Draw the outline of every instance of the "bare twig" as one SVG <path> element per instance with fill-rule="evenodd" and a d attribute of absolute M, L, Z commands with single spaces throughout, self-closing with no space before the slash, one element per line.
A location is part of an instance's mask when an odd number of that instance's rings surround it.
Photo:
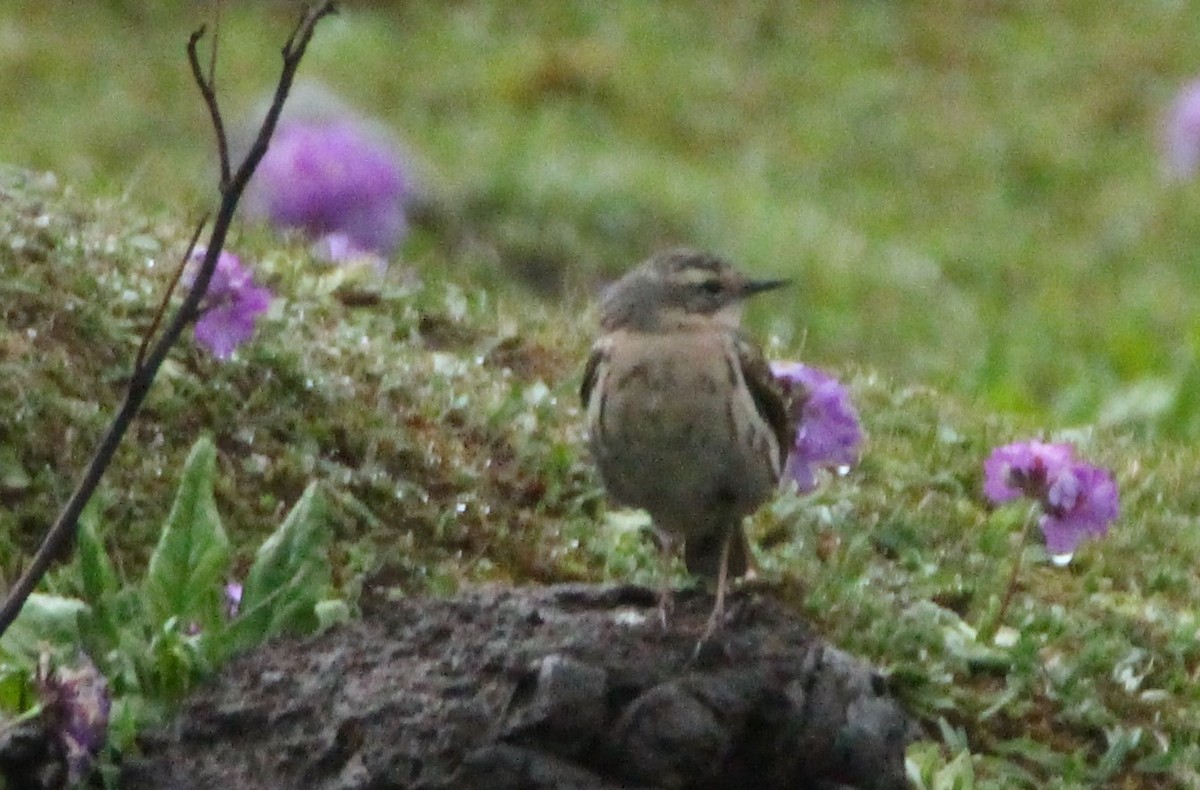
<path fill-rule="evenodd" d="M 194 316 L 210 282 L 243 191 L 266 151 L 299 64 L 320 20 L 337 11 L 334 2 L 326 0 L 308 11 L 295 28 L 283 49 L 283 66 L 272 103 L 250 150 L 234 174 L 230 176 L 224 129 L 211 82 L 200 67 L 195 47 L 204 33 L 203 27 L 190 36 L 187 48 L 195 79 L 210 112 L 222 161 L 222 178 L 220 203 L 195 281 L 158 339 L 146 353 L 140 352 L 122 403 L 97 447 L 79 482 L 23 574 L 9 591 L 0 612 L 0 636 L 15 619 L 29 595 L 75 532 L 79 515 L 91 497 L 119 444 L 140 407 L 162 363 L 173 345 Z"/>
<path fill-rule="evenodd" d="M 175 270 L 149 328 L 145 331 L 134 365 L 134 376 L 138 375 L 143 369 L 148 348 L 167 310 L 170 300 L 195 249 L 198 239 L 209 219 L 207 213 L 197 224 L 192 236 L 179 264 Z"/>
<path fill-rule="evenodd" d="M 201 93 L 209 113 L 214 130 L 219 161 L 219 190 L 224 195 L 230 179 L 230 164 L 228 143 L 215 92 L 215 69 L 211 69 L 207 77 L 203 72 L 197 49 L 198 42 L 205 34 L 206 28 L 202 26 L 191 34 L 187 47 L 188 57 L 194 79 Z M 215 64 L 216 37 L 214 36 L 212 54 Z"/>

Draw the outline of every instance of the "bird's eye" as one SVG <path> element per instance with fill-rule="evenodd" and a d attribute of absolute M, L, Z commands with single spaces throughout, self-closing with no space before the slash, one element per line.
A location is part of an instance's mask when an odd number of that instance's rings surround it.
<path fill-rule="evenodd" d="M 699 283 L 699 287 L 706 295 L 713 296 L 719 295 L 723 290 L 721 281 L 715 279 L 710 279 Z"/>

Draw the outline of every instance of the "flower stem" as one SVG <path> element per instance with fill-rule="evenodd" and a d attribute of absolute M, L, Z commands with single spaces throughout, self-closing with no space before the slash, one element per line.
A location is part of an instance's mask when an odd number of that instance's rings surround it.
<path fill-rule="evenodd" d="M 1029 533 L 1034 520 L 1036 508 L 1024 519 L 1024 526 L 1019 536 L 1016 553 L 1001 602 L 995 614 L 984 627 L 980 629 L 978 636 L 979 642 L 990 642 L 1003 623 L 1005 616 L 1015 594 L 1019 572 L 1023 564 L 1024 550 Z"/>

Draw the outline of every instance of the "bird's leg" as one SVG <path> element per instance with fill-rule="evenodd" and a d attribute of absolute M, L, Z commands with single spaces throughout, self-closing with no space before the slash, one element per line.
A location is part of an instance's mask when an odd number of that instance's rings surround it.
<path fill-rule="evenodd" d="M 744 530 L 738 530 L 739 534 L 737 539 L 742 541 L 743 553 L 746 559 L 746 569 L 741 578 L 746 582 L 752 582 L 758 579 L 759 575 L 759 568 L 754 555 L 753 551 L 750 550 Z"/>
<path fill-rule="evenodd" d="M 665 531 L 660 531 L 657 536 L 659 541 L 660 561 L 660 575 L 658 595 L 658 613 L 661 627 L 663 631 L 668 630 L 670 616 L 674 607 L 674 598 L 671 586 L 671 568 L 676 546 L 674 537 Z"/>
<path fill-rule="evenodd" d="M 700 639 L 699 644 L 707 642 L 719 628 L 724 618 L 724 601 L 727 583 L 729 553 L 730 549 L 730 542 L 733 536 L 733 530 L 727 530 L 723 540 L 719 563 L 715 603 L 704 632 Z"/>

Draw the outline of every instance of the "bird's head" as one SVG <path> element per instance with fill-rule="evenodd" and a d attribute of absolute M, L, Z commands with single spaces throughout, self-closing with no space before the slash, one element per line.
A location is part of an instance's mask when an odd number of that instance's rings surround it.
<path fill-rule="evenodd" d="M 689 249 L 672 249 L 657 253 L 609 287 L 601 303 L 601 324 L 607 330 L 626 328 L 648 331 L 714 321 L 731 328 L 739 325 L 742 305 L 749 296 L 786 285 L 788 280 L 753 280 L 722 259 L 712 254 Z"/>

